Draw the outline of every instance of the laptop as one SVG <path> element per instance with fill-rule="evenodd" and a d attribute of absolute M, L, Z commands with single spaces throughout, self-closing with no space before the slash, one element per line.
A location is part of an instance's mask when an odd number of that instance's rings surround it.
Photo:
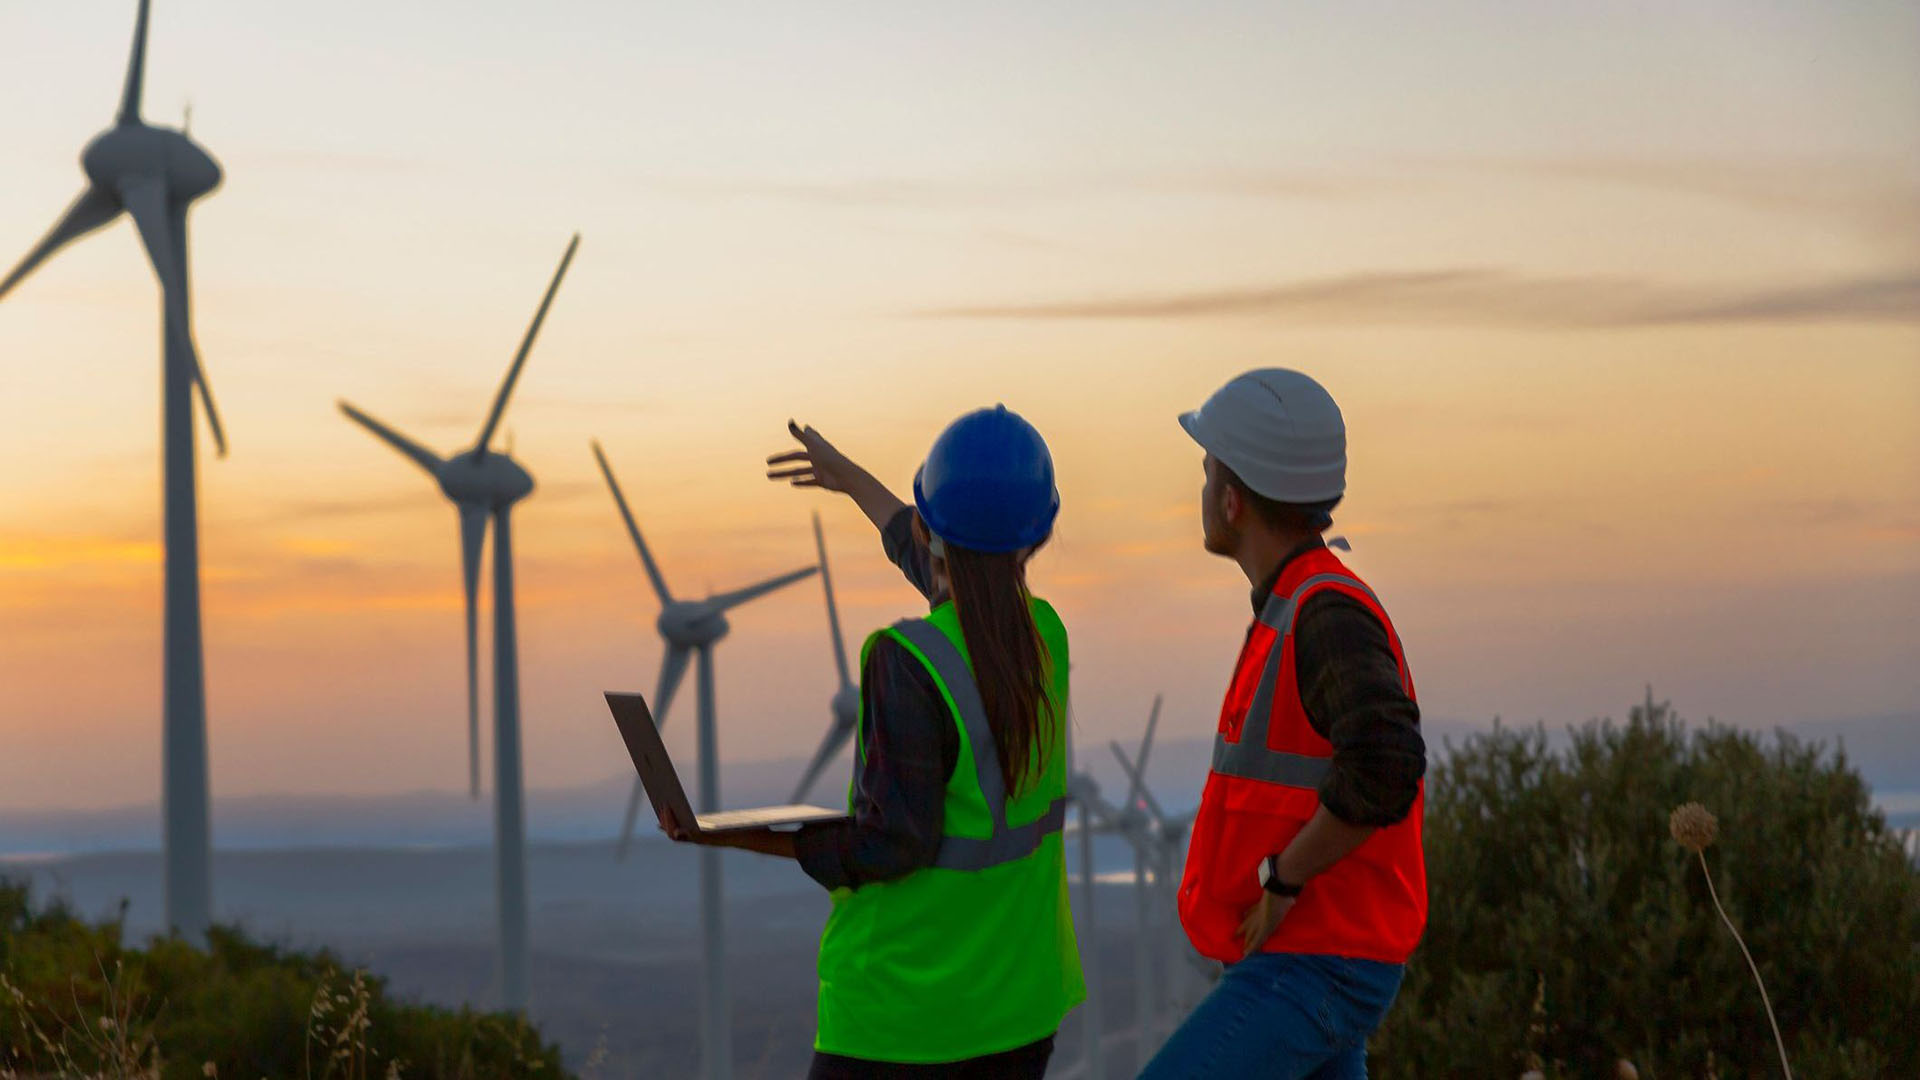
<path fill-rule="evenodd" d="M 847 812 L 809 805 L 784 805 L 695 815 L 649 709 L 641 694 L 608 691 L 605 696 L 643 786 L 663 829 L 671 821 L 680 823 L 694 843 L 702 836 L 763 829 L 789 832 L 809 823 L 849 819 Z"/>

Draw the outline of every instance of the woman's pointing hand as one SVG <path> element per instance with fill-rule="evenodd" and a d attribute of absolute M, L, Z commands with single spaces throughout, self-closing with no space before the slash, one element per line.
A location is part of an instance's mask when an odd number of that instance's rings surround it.
<path fill-rule="evenodd" d="M 848 493 L 862 472 L 849 459 L 810 427 L 802 427 L 790 420 L 787 429 L 803 448 L 769 456 L 767 477 L 771 480 L 787 480 L 793 487 L 816 487 L 835 492 Z"/>

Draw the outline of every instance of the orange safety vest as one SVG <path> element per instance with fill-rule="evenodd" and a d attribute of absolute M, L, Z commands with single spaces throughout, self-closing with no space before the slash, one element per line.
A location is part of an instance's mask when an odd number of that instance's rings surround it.
<path fill-rule="evenodd" d="M 1293 621 L 1310 595 L 1329 589 L 1354 597 L 1384 625 L 1408 696 L 1415 694 L 1399 638 L 1374 594 L 1328 549 L 1316 547 L 1290 560 L 1246 638 L 1221 714 L 1211 769 L 1196 817 L 1178 901 L 1182 923 L 1194 947 L 1205 956 L 1230 964 L 1244 957 L 1238 927 L 1263 893 L 1257 867 L 1267 856 L 1283 851 L 1319 807 L 1318 786 L 1330 768 L 1333 748 L 1310 724 L 1296 682 Z M 1357 849 L 1309 882 L 1262 951 L 1335 955 L 1394 963 L 1407 960 L 1427 922 L 1427 894 L 1421 836 L 1425 784 L 1404 821 L 1378 830 Z"/>

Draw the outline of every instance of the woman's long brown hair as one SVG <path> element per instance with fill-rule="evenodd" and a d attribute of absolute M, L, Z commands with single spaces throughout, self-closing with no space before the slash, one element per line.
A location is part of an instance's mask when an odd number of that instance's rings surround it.
<path fill-rule="evenodd" d="M 945 560 L 956 611 L 997 750 L 1005 789 L 1012 799 L 1045 774 L 1059 721 L 1049 694 L 1052 662 L 1031 613 L 1025 575 L 1026 562 L 1036 548 L 1004 554 L 982 553 L 947 544 Z"/>

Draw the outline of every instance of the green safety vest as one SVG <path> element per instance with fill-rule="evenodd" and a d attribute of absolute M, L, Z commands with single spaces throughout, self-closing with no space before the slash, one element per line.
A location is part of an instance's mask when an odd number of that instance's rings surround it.
<path fill-rule="evenodd" d="M 934 865 L 893 881 L 836 890 L 820 947 L 817 1051 L 898 1064 L 950 1062 L 1008 1050 L 1048 1037 L 1086 995 L 1068 900 L 1062 832 L 1067 790 L 1066 749 L 1068 646 L 1065 630 L 1051 606 L 1035 597 L 1029 604 L 1050 663 L 1054 734 L 1043 775 L 1011 799 L 1004 789 L 996 751 L 954 607 L 948 601 L 924 619 L 903 621 L 868 637 L 861 661 L 881 637 L 892 637 L 925 665 L 950 708 L 959 736 L 959 756 L 946 788 L 943 840 Z"/>

